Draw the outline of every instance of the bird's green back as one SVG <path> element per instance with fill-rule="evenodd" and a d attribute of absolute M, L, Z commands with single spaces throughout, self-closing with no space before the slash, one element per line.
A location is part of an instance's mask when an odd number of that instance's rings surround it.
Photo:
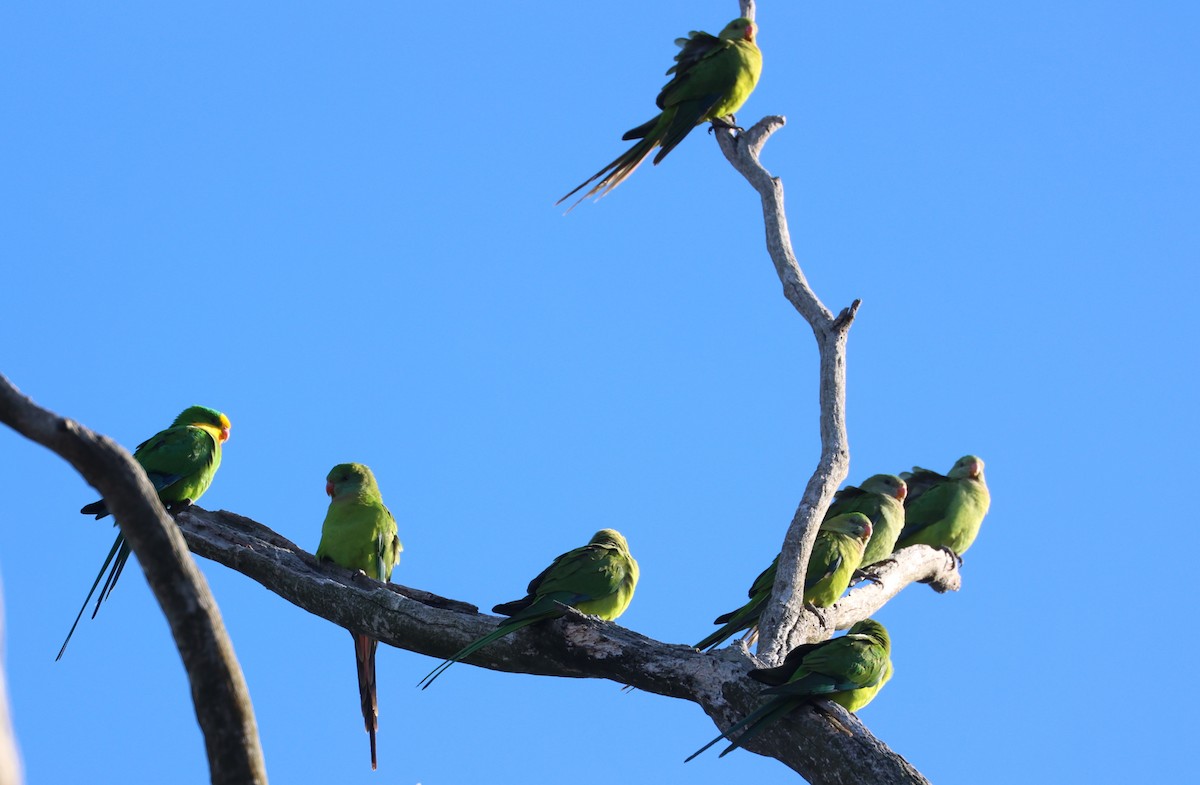
<path fill-rule="evenodd" d="M 918 544 L 949 548 L 961 556 L 973 542 L 990 505 L 990 497 L 983 471 L 983 461 L 975 456 L 965 456 L 956 463 L 948 476 L 917 467 L 909 476 L 910 492 L 905 504 L 905 524 L 896 544 L 896 549 Z"/>
<path fill-rule="evenodd" d="M 879 474 L 869 478 L 858 487 L 850 486 L 838 491 L 826 515 L 826 519 L 851 512 L 860 512 L 867 516 L 872 525 L 872 533 L 863 554 L 860 567 L 865 567 L 890 556 L 904 523 L 904 509 L 902 499 L 907 491 L 905 482 L 895 475 Z"/>

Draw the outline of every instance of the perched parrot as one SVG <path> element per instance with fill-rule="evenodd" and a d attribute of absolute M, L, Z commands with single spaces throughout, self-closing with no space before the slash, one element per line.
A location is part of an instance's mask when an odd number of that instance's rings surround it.
<path fill-rule="evenodd" d="M 990 497 L 985 481 L 983 460 L 972 454 L 959 459 L 946 476 L 918 467 L 901 475 L 907 482 L 909 491 L 905 504 L 905 523 L 895 546 L 897 550 L 915 544 L 923 544 L 948 549 L 961 558 L 974 541 L 989 507 Z"/>
<path fill-rule="evenodd" d="M 847 588 L 854 572 L 860 564 L 865 544 L 871 536 L 872 529 L 870 521 L 862 512 L 851 512 L 826 518 L 822 523 L 812 550 L 805 577 L 804 601 L 818 607 L 827 607 L 835 602 Z M 723 626 L 695 645 L 696 649 L 712 649 L 740 631 L 755 628 L 774 584 L 778 563 L 778 555 L 770 566 L 757 577 L 748 592 L 750 601 L 740 608 L 716 618 L 714 622 Z"/>
<path fill-rule="evenodd" d="M 772 698 L 690 756 L 688 762 L 725 737 L 733 742 L 721 753 L 722 757 L 750 740 L 766 728 L 798 706 L 821 699 L 832 700 L 853 713 L 868 704 L 891 677 L 893 670 L 890 658 L 890 638 L 885 626 L 869 619 L 856 623 L 845 636 L 811 644 L 804 644 L 792 650 L 779 667 L 750 670 L 750 677 L 772 686 L 761 693 Z M 732 736 L 742 730 L 737 739 Z"/>
<path fill-rule="evenodd" d="M 848 486 L 837 492 L 826 516 L 855 512 L 866 514 L 872 524 L 872 535 L 864 550 L 860 569 L 865 568 L 890 556 L 904 522 L 904 512 L 903 501 L 908 493 L 905 481 L 894 475 L 878 474 L 869 478 L 858 487 Z"/>
<path fill-rule="evenodd" d="M 366 465 L 355 463 L 336 465 L 327 476 L 326 493 L 332 498 L 322 528 L 322 536 L 316 552 L 317 559 L 326 559 L 348 569 L 361 571 L 371 578 L 386 583 L 399 560 L 402 546 L 397 534 L 397 524 L 392 514 L 384 504 L 374 475 Z M 366 730 L 370 740 L 371 769 L 377 769 L 376 734 L 378 727 L 378 713 L 375 658 L 378 640 L 350 630 L 354 642 L 361 707 Z"/>
<path fill-rule="evenodd" d="M 208 488 L 221 462 L 221 446 L 229 437 L 231 424 L 225 415 L 211 408 L 191 405 L 172 422 L 171 426 L 138 445 L 132 457 L 142 466 L 162 502 L 172 511 L 186 507 L 200 498 Z M 98 597 L 92 618 L 96 616 L 102 602 L 111 594 L 131 552 L 122 534 L 119 532 L 56 658 L 62 657 L 81 617 L 107 570 L 108 576 Z M 80 512 L 100 519 L 110 514 L 105 503 L 100 500 L 82 507 Z"/>
<path fill-rule="evenodd" d="M 732 116 L 745 102 L 756 86 L 762 67 L 761 53 L 754 41 L 757 30 L 751 19 L 739 18 L 729 23 L 716 37 L 704 32 L 692 31 L 687 38 L 675 39 L 681 50 L 674 58 L 676 62 L 666 73 L 674 76 L 660 91 L 656 101 L 661 113 L 647 122 L 626 132 L 622 140 L 640 140 L 627 151 L 559 200 L 560 204 L 594 181 L 599 180 L 577 203 L 598 193 L 602 196 L 614 189 L 632 173 L 656 147 L 662 147 L 652 162 L 656 165 L 698 125 L 708 121 L 731 127 L 723 118 Z"/>
<path fill-rule="evenodd" d="M 626 539 L 614 529 L 604 529 L 597 532 L 586 545 L 558 556 L 551 564 L 530 582 L 525 598 L 495 606 L 492 611 L 511 617 L 497 625 L 496 629 L 464 647 L 428 674 L 420 683 L 422 689 L 426 688 L 451 665 L 467 657 L 496 640 L 533 623 L 562 616 L 566 605 L 606 620 L 615 620 L 627 609 L 635 590 L 639 575 L 638 564 L 630 553 Z"/>

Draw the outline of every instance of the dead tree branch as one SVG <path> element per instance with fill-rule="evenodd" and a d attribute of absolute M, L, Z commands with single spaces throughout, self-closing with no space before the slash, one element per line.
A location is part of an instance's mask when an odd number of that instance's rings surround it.
<path fill-rule="evenodd" d="M 101 493 L 135 555 L 162 610 L 166 616 L 190 682 L 194 707 L 205 739 L 212 783 L 222 785 L 241 785 L 268 782 L 248 690 L 216 604 L 179 531 L 157 497 L 144 471 L 120 445 L 74 422 L 39 407 L 0 374 L 0 419 L 20 434 L 60 455 Z"/>

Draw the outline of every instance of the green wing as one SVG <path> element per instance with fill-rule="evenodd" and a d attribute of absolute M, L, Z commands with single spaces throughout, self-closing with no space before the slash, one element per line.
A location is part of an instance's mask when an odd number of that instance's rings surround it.
<path fill-rule="evenodd" d="M 206 407 L 193 406 L 186 410 L 177 417 L 173 426 L 157 433 L 137 446 L 133 455 L 145 471 L 149 480 L 164 504 L 186 500 L 193 502 L 199 499 L 209 487 L 221 460 L 221 442 L 228 437 L 229 422 L 225 415 Z M 61 658 L 89 602 L 96 596 L 92 619 L 96 616 L 101 605 L 111 594 L 132 552 L 119 530 L 113 545 L 93 583 L 56 657 L 56 661 Z M 110 514 L 106 504 L 102 499 L 82 507 L 80 512 L 100 519 Z M 95 595 L 103 577 L 105 585 Z"/>
<path fill-rule="evenodd" d="M 596 533 L 589 544 L 560 555 L 529 584 L 527 597 L 495 606 L 492 610 L 512 616 L 501 622 L 496 629 L 464 647 L 431 671 L 419 684 L 423 690 L 453 664 L 467 657 L 496 640 L 533 623 L 563 615 L 566 605 L 607 620 L 613 620 L 621 615 L 630 603 L 639 577 L 638 565 L 629 552 L 625 538 L 614 530 L 606 529 Z"/>
<path fill-rule="evenodd" d="M 560 199 L 559 204 L 596 180 L 600 180 L 579 201 L 598 193 L 601 197 L 615 188 L 631 174 L 657 146 L 662 148 L 653 160 L 658 164 L 696 125 L 733 114 L 740 108 L 756 86 L 761 70 L 761 54 L 754 42 L 755 26 L 749 19 L 739 18 L 728 24 L 718 37 L 693 31 L 687 39 L 676 39 L 682 50 L 675 56 L 676 64 L 666 72 L 674 76 L 660 91 L 655 103 L 662 111 L 659 115 L 625 133 L 623 140 L 640 140 L 628 150 Z"/>

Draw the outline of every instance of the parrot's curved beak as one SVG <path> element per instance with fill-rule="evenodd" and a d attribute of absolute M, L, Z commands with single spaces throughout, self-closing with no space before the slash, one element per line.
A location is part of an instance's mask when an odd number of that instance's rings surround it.
<path fill-rule="evenodd" d="M 752 23 L 748 25 L 744 35 L 744 39 L 753 43 L 756 32 L 756 25 Z"/>
<path fill-rule="evenodd" d="M 904 501 L 907 497 L 908 493 L 908 489 L 907 484 L 902 484 L 895 494 L 895 498 L 900 501 Z"/>
<path fill-rule="evenodd" d="M 332 482 L 327 482 L 325 489 L 327 495 L 333 498 L 334 494 L 334 486 Z"/>

